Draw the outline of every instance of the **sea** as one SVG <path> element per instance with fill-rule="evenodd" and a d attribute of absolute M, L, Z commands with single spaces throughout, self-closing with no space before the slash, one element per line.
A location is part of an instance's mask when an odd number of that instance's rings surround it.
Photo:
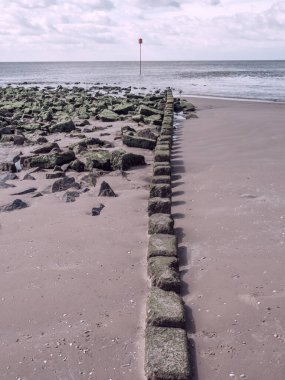
<path fill-rule="evenodd" d="M 0 63 L 0 87 L 9 85 L 14 86 L 40 86 L 40 87 L 61 85 L 71 87 L 75 85 L 83 87 L 87 89 L 95 85 L 101 85 L 127 87 L 131 86 L 137 91 L 141 89 L 152 90 L 163 89 L 171 87 L 176 95 L 227 98 L 267 101 L 285 102 L 285 60 L 276 61 L 168 61 L 142 62 L 142 71 L 140 76 L 139 62 L 62 62 Z"/>

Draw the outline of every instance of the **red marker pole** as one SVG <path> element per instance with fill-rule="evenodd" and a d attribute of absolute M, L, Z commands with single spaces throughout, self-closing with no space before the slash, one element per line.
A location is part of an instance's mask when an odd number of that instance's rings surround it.
<path fill-rule="evenodd" d="M 141 39 L 140 37 L 138 41 L 139 42 L 140 48 L 140 76 L 141 74 L 141 48 L 143 41 L 142 37 Z"/>

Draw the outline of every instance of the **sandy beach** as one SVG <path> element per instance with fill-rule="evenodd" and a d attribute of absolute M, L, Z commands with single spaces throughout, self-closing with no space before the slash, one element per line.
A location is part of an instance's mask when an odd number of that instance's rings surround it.
<path fill-rule="evenodd" d="M 188 317 L 188 334 L 195 344 L 192 354 L 195 380 L 224 379 L 279 380 L 284 377 L 284 359 L 285 327 L 284 323 L 285 291 L 284 275 L 285 207 L 284 153 L 285 137 L 284 123 L 285 115 L 285 104 L 280 104 L 194 98 L 190 98 L 197 108 L 198 119 L 187 120 L 179 127 L 173 151 L 173 211 L 176 229 L 180 239 L 180 258 L 184 300 L 186 304 Z"/>

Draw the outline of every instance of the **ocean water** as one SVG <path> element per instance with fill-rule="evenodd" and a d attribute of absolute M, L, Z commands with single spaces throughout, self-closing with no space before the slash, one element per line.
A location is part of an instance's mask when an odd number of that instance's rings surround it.
<path fill-rule="evenodd" d="M 25 85 L 52 86 L 60 84 L 70 86 L 76 84 L 87 88 L 98 83 L 106 85 L 118 85 L 124 87 L 131 86 L 140 88 L 144 87 L 148 89 L 163 89 L 167 87 L 172 87 L 175 93 L 185 95 L 207 96 L 233 98 L 278 101 L 285 101 L 285 61 L 187 61 L 165 62 L 142 62 L 142 76 L 139 75 L 139 62 L 65 62 L 19 63 L 0 63 L 0 86 L 13 85 Z"/>

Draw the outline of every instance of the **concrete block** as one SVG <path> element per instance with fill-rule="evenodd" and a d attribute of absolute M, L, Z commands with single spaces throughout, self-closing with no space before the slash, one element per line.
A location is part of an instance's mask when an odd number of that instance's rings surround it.
<path fill-rule="evenodd" d="M 173 229 L 174 223 L 173 218 L 169 215 L 161 213 L 156 213 L 158 214 L 154 214 L 149 217 L 149 222 L 148 233 L 151 234 L 155 234 L 159 233 L 166 234 L 172 234 L 174 233 Z"/>
<path fill-rule="evenodd" d="M 178 262 L 177 258 L 173 257 L 168 257 L 156 256 L 158 257 L 153 257 L 148 260 L 148 274 L 151 280 L 152 285 L 160 288 L 165 290 L 172 291 L 179 293 L 181 284 L 178 269 Z"/>
<path fill-rule="evenodd" d="M 174 292 L 170 291 L 166 291 L 159 288 L 153 287 L 150 291 L 148 295 L 146 307 L 146 321 L 147 325 L 165 327 L 184 328 L 185 324 L 185 320 L 184 305 L 180 296 Z"/>
<path fill-rule="evenodd" d="M 190 368 L 187 337 L 185 330 L 177 328 L 157 327 L 150 326 L 146 328 L 145 347 L 145 369 L 147 380 L 189 380 L 190 374 Z"/>
<path fill-rule="evenodd" d="M 175 235 L 165 234 L 152 234 L 154 235 L 150 236 L 148 250 L 148 257 L 163 256 L 173 257 L 177 257 L 177 240 Z"/>
<path fill-rule="evenodd" d="M 171 200 L 167 198 L 152 198 L 149 200 L 148 207 L 148 214 L 151 215 L 157 213 L 171 214 Z"/>

